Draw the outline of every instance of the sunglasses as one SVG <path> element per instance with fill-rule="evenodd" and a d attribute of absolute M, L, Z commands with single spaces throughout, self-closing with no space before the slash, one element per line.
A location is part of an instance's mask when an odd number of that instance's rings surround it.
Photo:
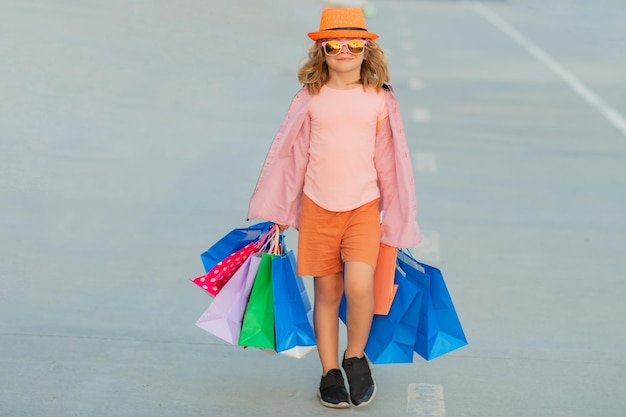
<path fill-rule="evenodd" d="M 345 45 L 349 53 L 354 54 L 359 54 L 363 53 L 367 42 L 363 40 L 357 39 L 346 41 L 338 41 L 334 40 L 322 42 L 321 46 L 326 56 L 334 56 L 339 54 Z"/>

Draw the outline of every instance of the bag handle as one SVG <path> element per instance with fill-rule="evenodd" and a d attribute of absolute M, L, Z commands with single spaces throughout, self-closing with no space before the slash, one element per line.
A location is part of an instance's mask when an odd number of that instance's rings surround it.
<path fill-rule="evenodd" d="M 261 250 L 264 246 L 265 247 L 270 238 L 276 230 L 278 226 L 274 225 L 273 225 L 269 230 L 256 241 L 254 245 L 257 250 Z"/>
<path fill-rule="evenodd" d="M 261 236 L 261 238 L 255 243 L 255 247 L 258 252 L 262 252 L 279 255 L 284 254 L 285 250 L 284 235 L 277 224 L 274 224 L 268 231 L 265 235 Z"/>
<path fill-rule="evenodd" d="M 279 229 L 276 225 L 272 236 L 271 241 L 270 247 L 268 253 L 273 254 L 279 255 L 283 253 L 282 235 L 283 235 L 281 231 Z"/>

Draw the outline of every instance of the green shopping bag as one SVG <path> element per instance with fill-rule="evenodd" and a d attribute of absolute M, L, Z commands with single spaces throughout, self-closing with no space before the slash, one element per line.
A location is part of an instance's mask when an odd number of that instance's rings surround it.
<path fill-rule="evenodd" d="M 271 277 L 272 273 L 272 259 L 278 255 L 266 253 L 262 253 L 261 260 L 250 295 L 248 303 L 245 310 L 239 342 L 240 346 L 263 348 L 275 350 L 274 306 L 272 281 Z"/>

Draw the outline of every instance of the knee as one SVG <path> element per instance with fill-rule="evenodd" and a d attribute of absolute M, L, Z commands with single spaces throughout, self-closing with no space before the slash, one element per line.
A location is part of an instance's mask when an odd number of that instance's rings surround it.
<path fill-rule="evenodd" d="M 345 285 L 345 292 L 347 300 L 366 300 L 373 296 L 373 279 L 368 279 L 368 277 L 359 277 L 359 279 L 350 279 L 346 280 Z"/>
<path fill-rule="evenodd" d="M 339 305 L 343 294 L 343 283 L 340 281 L 332 285 L 325 285 L 322 287 L 315 287 L 315 302 L 328 305 Z"/>
<path fill-rule="evenodd" d="M 373 290 L 371 286 L 367 285 L 355 285 L 346 287 L 345 291 L 347 300 L 366 300 L 373 296 Z"/>
<path fill-rule="evenodd" d="M 344 281 L 346 297 L 349 300 L 353 300 L 362 299 L 366 300 L 373 296 L 373 282 L 374 268 L 366 263 L 354 261 L 346 263 L 346 272 Z"/>

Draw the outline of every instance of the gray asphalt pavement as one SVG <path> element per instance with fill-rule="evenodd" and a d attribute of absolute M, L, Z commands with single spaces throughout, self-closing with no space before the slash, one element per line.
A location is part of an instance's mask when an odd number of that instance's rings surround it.
<path fill-rule="evenodd" d="M 188 280 L 203 273 L 199 254 L 232 228 L 245 226 L 248 201 L 268 147 L 298 86 L 296 73 L 310 43 L 305 33 L 318 28 L 321 1 L 146 1 L 0 0 L 0 417 L 67 417 L 322 416 L 326 415 L 472 417 L 623 417 L 626 409 L 626 132 L 620 129 L 626 116 L 626 10 L 622 0 L 519 0 L 472 3 L 452 1 L 373 1 L 376 11 L 367 21 L 388 53 L 393 83 L 403 112 L 410 148 L 414 155 L 420 224 L 427 238 L 416 254 L 442 268 L 470 345 L 428 363 L 417 356 L 413 364 L 376 366 L 377 398 L 369 407 L 339 411 L 322 408 L 315 395 L 320 369 L 315 353 L 301 360 L 231 347 L 193 325 L 211 300 Z M 411 384 L 442 387 L 445 410 L 406 407 Z M 297 233 L 289 230 L 286 245 L 296 249 Z"/>

